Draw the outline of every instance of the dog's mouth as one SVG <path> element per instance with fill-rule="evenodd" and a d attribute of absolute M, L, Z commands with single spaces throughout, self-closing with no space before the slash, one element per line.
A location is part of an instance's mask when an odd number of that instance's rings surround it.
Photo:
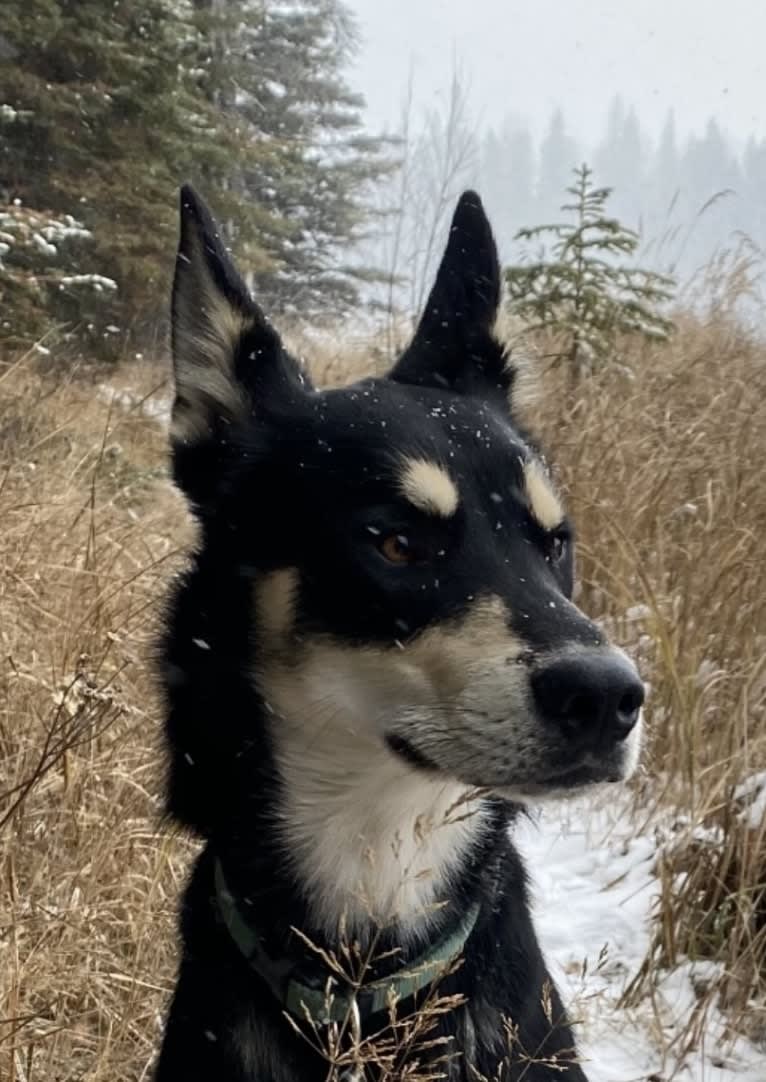
<path fill-rule="evenodd" d="M 399 758 L 414 768 L 431 773 L 443 773 L 443 769 L 432 761 L 403 737 L 396 734 L 386 734 L 385 741 L 389 749 Z"/>
<path fill-rule="evenodd" d="M 558 768 L 543 772 L 540 776 L 506 783 L 490 782 L 479 779 L 457 779 L 480 788 L 491 789 L 501 796 L 510 797 L 533 797 L 558 793 L 565 794 L 596 784 L 624 782 L 631 772 L 624 749 L 617 748 L 601 757 L 589 752 Z M 388 748 L 395 756 L 411 767 L 423 772 L 443 774 L 452 773 L 433 761 L 404 737 L 397 734 L 386 734 L 385 741 Z"/>

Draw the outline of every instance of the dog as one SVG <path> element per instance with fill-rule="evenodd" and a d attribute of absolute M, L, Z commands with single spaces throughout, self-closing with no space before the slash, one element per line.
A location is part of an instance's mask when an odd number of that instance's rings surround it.
<path fill-rule="evenodd" d="M 508 829 L 527 804 L 629 777 L 638 759 L 644 689 L 634 665 L 573 602 L 573 530 L 541 453 L 516 416 L 516 369 L 494 331 L 500 302 L 501 273 L 493 234 L 478 196 L 468 191 L 459 199 L 435 282 L 411 342 L 385 376 L 319 391 L 252 298 L 202 201 L 188 185 L 181 192 L 181 233 L 171 302 L 175 392 L 171 429 L 173 474 L 199 525 L 199 544 L 169 603 L 160 667 L 167 700 L 168 812 L 205 841 L 181 903 L 179 972 L 156 1071 L 157 1082 L 320 1082 L 324 1079 L 423 1079 L 585 1082 L 570 1024 L 545 964 L 532 924 L 524 870 Z"/>

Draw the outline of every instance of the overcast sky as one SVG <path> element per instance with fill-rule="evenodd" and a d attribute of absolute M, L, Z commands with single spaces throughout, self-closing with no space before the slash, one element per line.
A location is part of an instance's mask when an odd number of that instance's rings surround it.
<path fill-rule="evenodd" d="M 469 78 L 476 121 L 500 125 L 506 113 L 521 114 L 540 132 L 555 105 L 563 105 L 572 132 L 589 143 L 601 133 L 607 103 L 616 92 L 637 106 L 644 124 L 658 132 L 668 109 L 674 107 L 680 131 L 700 130 L 713 114 L 736 138 L 745 139 L 751 132 L 766 136 L 766 0 L 506 0 L 347 0 L 357 14 L 364 41 L 353 75 L 353 84 L 367 96 L 371 127 L 396 126 L 411 68 L 419 101 L 435 104 L 443 99 L 455 57 Z"/>

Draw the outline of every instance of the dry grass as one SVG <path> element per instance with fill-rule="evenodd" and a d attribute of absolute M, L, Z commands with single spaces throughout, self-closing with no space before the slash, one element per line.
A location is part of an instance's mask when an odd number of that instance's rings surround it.
<path fill-rule="evenodd" d="M 188 535 L 184 510 L 161 478 L 165 452 L 161 432 L 139 409 L 128 412 L 98 398 L 93 381 L 60 382 L 35 373 L 29 359 L 2 370 L 0 388 L 0 497 L 3 528 L 0 543 L 0 633 L 3 647 L 0 723 L 0 804 L 2 880 L 0 900 L 0 1077 L 13 1080 L 132 1079 L 142 1078 L 159 1034 L 159 1012 L 174 971 L 171 923 L 189 845 L 158 835 L 158 713 L 146 660 L 162 588 Z"/>
<path fill-rule="evenodd" d="M 685 318 L 670 346 L 638 348 L 628 356 L 629 370 L 599 375 L 572 393 L 555 373 L 549 381 L 560 386 L 553 402 L 569 401 L 564 411 L 542 404 L 542 429 L 565 484 L 578 528 L 582 602 L 587 611 L 601 614 L 616 638 L 637 656 L 650 687 L 648 715 L 650 743 L 643 783 L 636 786 L 639 815 L 657 803 L 675 811 L 674 838 L 658 858 L 661 886 L 655 948 L 630 996 L 645 992 L 657 964 L 673 964 L 683 956 L 723 962 L 723 977 L 708 990 L 711 998 L 720 994 L 729 1014 L 763 1039 L 766 1029 L 766 821 L 751 823 L 737 787 L 766 766 L 766 348 L 729 318 L 716 313 L 708 320 Z"/>
<path fill-rule="evenodd" d="M 3 645 L 0 738 L 0 1077 L 18 1082 L 65 1079 L 118 1082 L 147 1078 L 174 972 L 173 914 L 192 844 L 159 830 L 161 768 L 159 712 L 147 659 L 164 587 L 192 533 L 182 504 L 165 480 L 163 432 L 138 402 L 129 409 L 98 394 L 93 374 L 59 381 L 26 359 L 0 367 L 0 631 Z M 635 798 L 638 810 L 655 801 L 676 808 L 676 845 L 661 858 L 663 895 L 658 913 L 656 948 L 640 979 L 650 983 L 654 967 L 686 953 L 719 959 L 725 966 L 724 997 L 733 1014 L 757 1025 L 753 991 L 766 970 L 766 844 L 763 826 L 749 828 L 733 792 L 742 779 L 766 767 L 766 350 L 719 312 L 710 319 L 687 319 L 671 346 L 628 351 L 631 371 L 600 375 L 573 393 L 551 372 L 535 418 L 558 466 L 579 526 L 583 603 L 611 624 L 617 638 L 636 649 L 651 687 L 649 714 L 653 745 Z M 149 365 L 119 373 L 141 398 L 156 389 L 163 372 Z M 323 348 L 323 379 L 341 379 L 360 359 Z"/>

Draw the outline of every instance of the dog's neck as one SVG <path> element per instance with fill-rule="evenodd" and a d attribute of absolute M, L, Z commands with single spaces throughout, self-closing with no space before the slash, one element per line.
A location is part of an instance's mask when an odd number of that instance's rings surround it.
<path fill-rule="evenodd" d="M 429 935 L 442 921 L 438 913 L 454 892 L 451 880 L 468 862 L 472 848 L 483 835 L 484 804 L 466 785 L 418 770 L 398 758 L 385 746 L 380 719 L 397 707 L 398 688 L 381 683 L 373 661 L 354 651 L 304 650 L 297 665 L 288 651 L 261 660 L 257 686 L 268 713 L 266 721 L 280 782 L 275 812 L 281 851 L 287 854 L 293 879 L 303 897 L 309 929 L 335 944 L 341 932 L 363 943 L 377 930 L 396 935 L 402 949 Z"/>
<path fill-rule="evenodd" d="M 464 862 L 480 833 L 483 814 L 481 802 L 469 794 L 465 787 L 444 779 L 432 779 L 395 760 L 383 747 L 373 748 L 346 728 L 317 742 L 309 727 L 290 726 L 290 733 L 280 732 L 277 756 L 283 784 L 279 826 L 297 879 L 302 885 L 311 925 L 332 940 L 344 929 L 346 934 L 364 941 L 373 929 L 395 929 L 402 942 L 427 934 L 448 896 L 451 878 Z"/>

